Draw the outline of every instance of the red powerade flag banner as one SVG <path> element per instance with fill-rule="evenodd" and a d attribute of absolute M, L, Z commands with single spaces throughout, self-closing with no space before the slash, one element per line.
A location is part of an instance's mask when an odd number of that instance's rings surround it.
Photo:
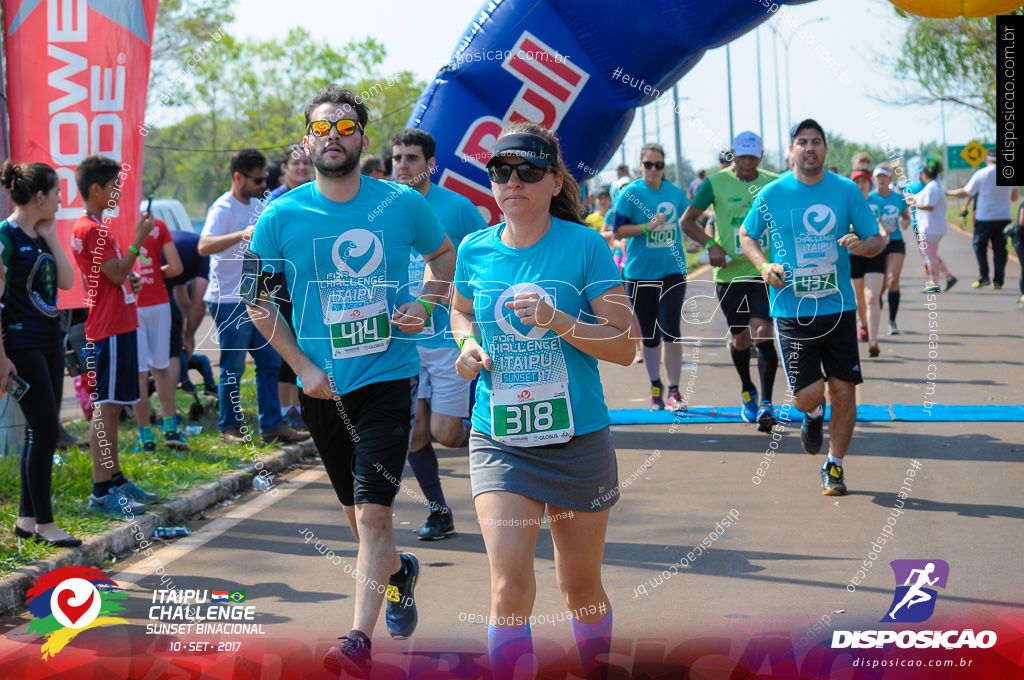
<path fill-rule="evenodd" d="M 159 0 L 4 0 L 2 4 L 7 73 L 11 158 L 16 162 L 43 162 L 55 167 L 61 181 L 61 208 L 58 213 L 58 235 L 73 266 L 71 226 L 82 213 L 83 202 L 75 184 L 74 173 L 82 159 L 98 153 L 121 162 L 119 207 L 110 213 L 112 231 L 123 246 L 130 242 L 139 213 L 142 185 L 143 135 L 138 131 L 143 126 L 149 75 L 153 29 Z M 75 288 L 59 293 L 60 308 L 85 306 L 81 277 L 75 276 Z"/>

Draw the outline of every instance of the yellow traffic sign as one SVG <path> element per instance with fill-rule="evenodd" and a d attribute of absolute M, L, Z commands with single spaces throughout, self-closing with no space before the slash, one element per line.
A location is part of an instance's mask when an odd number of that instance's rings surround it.
<path fill-rule="evenodd" d="M 987 149 L 980 143 L 976 140 L 970 141 L 959 154 L 972 167 L 976 167 L 984 161 L 987 154 Z"/>

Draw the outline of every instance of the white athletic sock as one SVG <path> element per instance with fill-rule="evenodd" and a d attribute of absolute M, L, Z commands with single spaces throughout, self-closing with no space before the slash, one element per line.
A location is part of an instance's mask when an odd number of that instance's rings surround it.
<path fill-rule="evenodd" d="M 282 406 L 281 409 L 281 415 L 283 416 L 287 416 L 288 412 L 291 407 L 289 406 Z"/>
<path fill-rule="evenodd" d="M 830 453 L 828 457 L 828 461 L 838 466 L 843 467 L 843 459 L 837 458 Z"/>
<path fill-rule="evenodd" d="M 821 403 L 816 408 L 807 414 L 810 418 L 817 418 L 822 417 L 824 412 Z"/>

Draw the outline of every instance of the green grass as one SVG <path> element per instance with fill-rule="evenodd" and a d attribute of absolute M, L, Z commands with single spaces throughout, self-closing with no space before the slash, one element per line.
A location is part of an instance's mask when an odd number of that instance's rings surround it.
<path fill-rule="evenodd" d="M 244 467 L 252 462 L 247 444 L 228 445 L 219 439 L 217 427 L 218 416 L 215 408 L 208 408 L 198 422 L 186 423 L 202 425 L 203 431 L 198 435 L 187 437 L 191 451 L 175 452 L 161 448 L 162 437 L 158 433 L 158 450 L 153 453 L 134 452 L 139 435 L 134 420 L 121 422 L 119 429 L 119 446 L 121 467 L 125 475 L 144 489 L 169 499 L 197 486 Z M 119 518 L 87 511 L 87 499 L 92 487 L 92 465 L 89 450 L 73 448 L 59 454 L 63 462 L 53 468 L 51 493 L 55 520 L 62 529 L 80 538 L 106 530 L 123 522 Z M 19 456 L 0 456 L 0 576 L 18 567 L 54 554 L 58 549 L 37 544 L 33 541 L 14 537 L 13 528 L 18 515 L 20 492 Z M 256 398 L 252 367 L 248 366 L 241 384 L 241 401 L 249 426 L 255 431 Z M 88 437 L 88 423 L 82 418 L 65 424 L 65 429 L 84 440 Z M 193 399 L 179 391 L 175 400 L 178 413 L 187 415 Z M 275 445 L 265 444 L 253 433 L 253 441 L 261 457 L 274 450 Z M 154 394 L 150 404 L 157 408 L 158 402 Z M 211 401 L 209 397 L 199 397 L 204 405 Z"/>

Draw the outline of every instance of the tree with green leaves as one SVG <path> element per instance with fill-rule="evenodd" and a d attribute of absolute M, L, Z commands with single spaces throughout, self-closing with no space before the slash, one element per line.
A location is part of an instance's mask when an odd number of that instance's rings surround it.
<path fill-rule="evenodd" d="M 275 164 L 288 144 L 299 141 L 304 133 L 303 108 L 316 91 L 332 81 L 347 87 L 364 99 L 371 113 L 367 131 L 373 149 L 390 150 L 390 138 L 403 127 L 424 84 L 407 71 L 384 76 L 380 71 L 386 49 L 372 37 L 337 48 L 315 39 L 303 28 L 294 28 L 281 40 L 238 40 L 230 34 L 233 0 L 206 2 L 202 12 L 189 0 L 164 1 L 158 16 L 154 49 L 156 59 L 150 86 L 149 105 L 163 117 L 186 111 L 190 112 L 176 123 L 147 128 L 144 191 L 181 200 L 192 215 L 202 215 L 211 201 L 228 187 L 227 165 L 232 152 L 240 148 L 259 148 Z M 164 27 L 162 22 L 176 22 L 175 26 Z"/>
<path fill-rule="evenodd" d="M 987 126 L 994 126 L 996 118 L 995 86 L 996 80 L 996 17 L 976 18 L 935 19 L 913 16 L 897 10 L 907 21 L 907 29 L 899 48 L 899 57 L 882 61 L 892 68 L 894 74 L 910 86 L 904 95 L 891 100 L 881 100 L 892 104 L 915 105 L 948 102 L 974 111 Z M 1023 8 L 1010 14 L 1024 14 Z"/>

